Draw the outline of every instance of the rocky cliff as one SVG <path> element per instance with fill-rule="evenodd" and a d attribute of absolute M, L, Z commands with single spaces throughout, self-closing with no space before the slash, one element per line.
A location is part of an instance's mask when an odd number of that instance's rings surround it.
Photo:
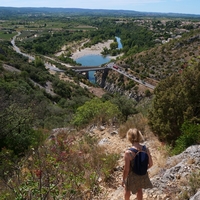
<path fill-rule="evenodd" d="M 117 93 L 121 95 L 125 95 L 132 99 L 136 101 L 140 101 L 144 96 L 145 98 L 145 91 L 149 89 L 145 87 L 138 84 L 131 88 L 126 89 L 128 88 L 126 86 L 128 81 L 126 77 L 123 77 L 123 80 L 121 80 L 121 83 L 119 82 L 120 76 L 117 72 L 113 72 L 113 71 L 109 69 L 105 69 L 104 71 L 100 71 L 95 73 L 96 82 L 100 87 L 104 89 L 108 92 L 113 93 Z"/>

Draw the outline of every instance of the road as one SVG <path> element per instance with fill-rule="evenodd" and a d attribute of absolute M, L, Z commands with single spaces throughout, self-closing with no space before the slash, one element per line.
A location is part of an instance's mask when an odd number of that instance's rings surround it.
<path fill-rule="evenodd" d="M 116 71 L 121 74 L 122 74 L 128 78 L 131 79 L 136 82 L 149 88 L 154 89 L 155 89 L 155 86 L 152 85 L 148 83 L 143 80 L 139 79 L 136 77 L 132 75 L 127 73 L 124 69 L 120 68 L 120 66 L 118 66 L 113 62 L 108 64 L 107 63 L 106 67 Z"/>
<path fill-rule="evenodd" d="M 22 52 L 21 51 L 16 45 L 15 43 L 16 37 L 17 37 L 22 33 L 18 32 L 18 34 L 14 36 L 11 42 L 11 44 L 12 44 L 15 51 L 20 54 L 24 56 L 29 58 L 31 60 L 35 60 L 35 58 L 33 56 L 26 54 Z"/>
<path fill-rule="evenodd" d="M 13 49 L 18 53 L 26 57 L 28 57 L 28 59 L 34 61 L 35 59 L 35 57 L 25 53 L 21 52 L 21 50 L 16 46 L 15 41 L 17 37 L 22 33 L 20 32 L 18 32 L 18 34 L 14 36 L 12 40 L 11 41 L 12 46 L 13 44 Z M 51 64 L 51 63 L 46 62 L 44 63 L 46 68 L 50 70 L 60 72 L 64 72 L 64 70 L 62 70 Z M 48 57 L 45 57 L 52 60 L 56 62 L 58 62 L 53 59 Z"/>

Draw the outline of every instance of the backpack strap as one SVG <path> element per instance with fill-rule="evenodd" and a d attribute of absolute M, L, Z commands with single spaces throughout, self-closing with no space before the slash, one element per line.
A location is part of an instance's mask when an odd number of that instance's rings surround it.
<path fill-rule="evenodd" d="M 142 150 L 138 150 L 134 148 L 131 148 L 127 149 L 135 153 L 136 154 L 141 151 L 147 152 L 147 148 L 144 144 L 142 147 Z M 132 157 L 134 156 L 130 153 Z"/>
<path fill-rule="evenodd" d="M 129 148 L 129 150 L 135 153 L 139 152 L 138 151 L 137 149 L 133 148 Z"/>
<path fill-rule="evenodd" d="M 127 150 L 129 150 L 135 153 L 136 155 L 138 151 L 138 150 L 134 148 L 130 148 Z M 131 157 L 134 158 L 134 157 L 130 152 Z"/>

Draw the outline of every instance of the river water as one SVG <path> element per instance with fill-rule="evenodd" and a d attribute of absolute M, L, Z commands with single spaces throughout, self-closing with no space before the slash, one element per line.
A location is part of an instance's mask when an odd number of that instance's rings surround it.
<path fill-rule="evenodd" d="M 101 66 L 99 65 L 104 64 L 110 61 L 110 58 L 108 57 L 104 57 L 100 55 L 88 55 L 86 56 L 81 57 L 77 59 L 76 58 L 76 62 L 82 64 L 82 66 Z M 95 75 L 94 77 L 95 71 L 90 71 L 88 72 L 89 74 L 88 73 L 89 80 L 90 82 L 95 83 Z"/>
<path fill-rule="evenodd" d="M 76 62 L 81 64 L 83 66 L 99 66 L 103 64 L 107 63 L 111 60 L 109 56 L 105 56 L 107 57 L 100 55 L 88 55 L 81 57 L 75 60 Z M 88 75 L 90 82 L 95 83 L 95 75 L 94 77 L 95 71 L 89 71 L 89 77 Z M 119 37 L 115 37 L 118 43 L 118 49 L 121 49 L 122 48 L 121 39 Z"/>
<path fill-rule="evenodd" d="M 118 45 L 118 49 L 122 49 L 122 47 L 121 38 L 117 37 L 115 37 L 117 41 Z"/>

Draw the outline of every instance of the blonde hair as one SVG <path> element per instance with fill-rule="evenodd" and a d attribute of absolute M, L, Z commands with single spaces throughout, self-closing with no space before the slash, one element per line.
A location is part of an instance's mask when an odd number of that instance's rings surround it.
<path fill-rule="evenodd" d="M 128 130 L 127 133 L 127 139 L 133 144 L 135 142 L 143 142 L 144 140 L 144 138 L 142 134 L 138 129 L 134 128 L 132 130 L 132 128 Z"/>

